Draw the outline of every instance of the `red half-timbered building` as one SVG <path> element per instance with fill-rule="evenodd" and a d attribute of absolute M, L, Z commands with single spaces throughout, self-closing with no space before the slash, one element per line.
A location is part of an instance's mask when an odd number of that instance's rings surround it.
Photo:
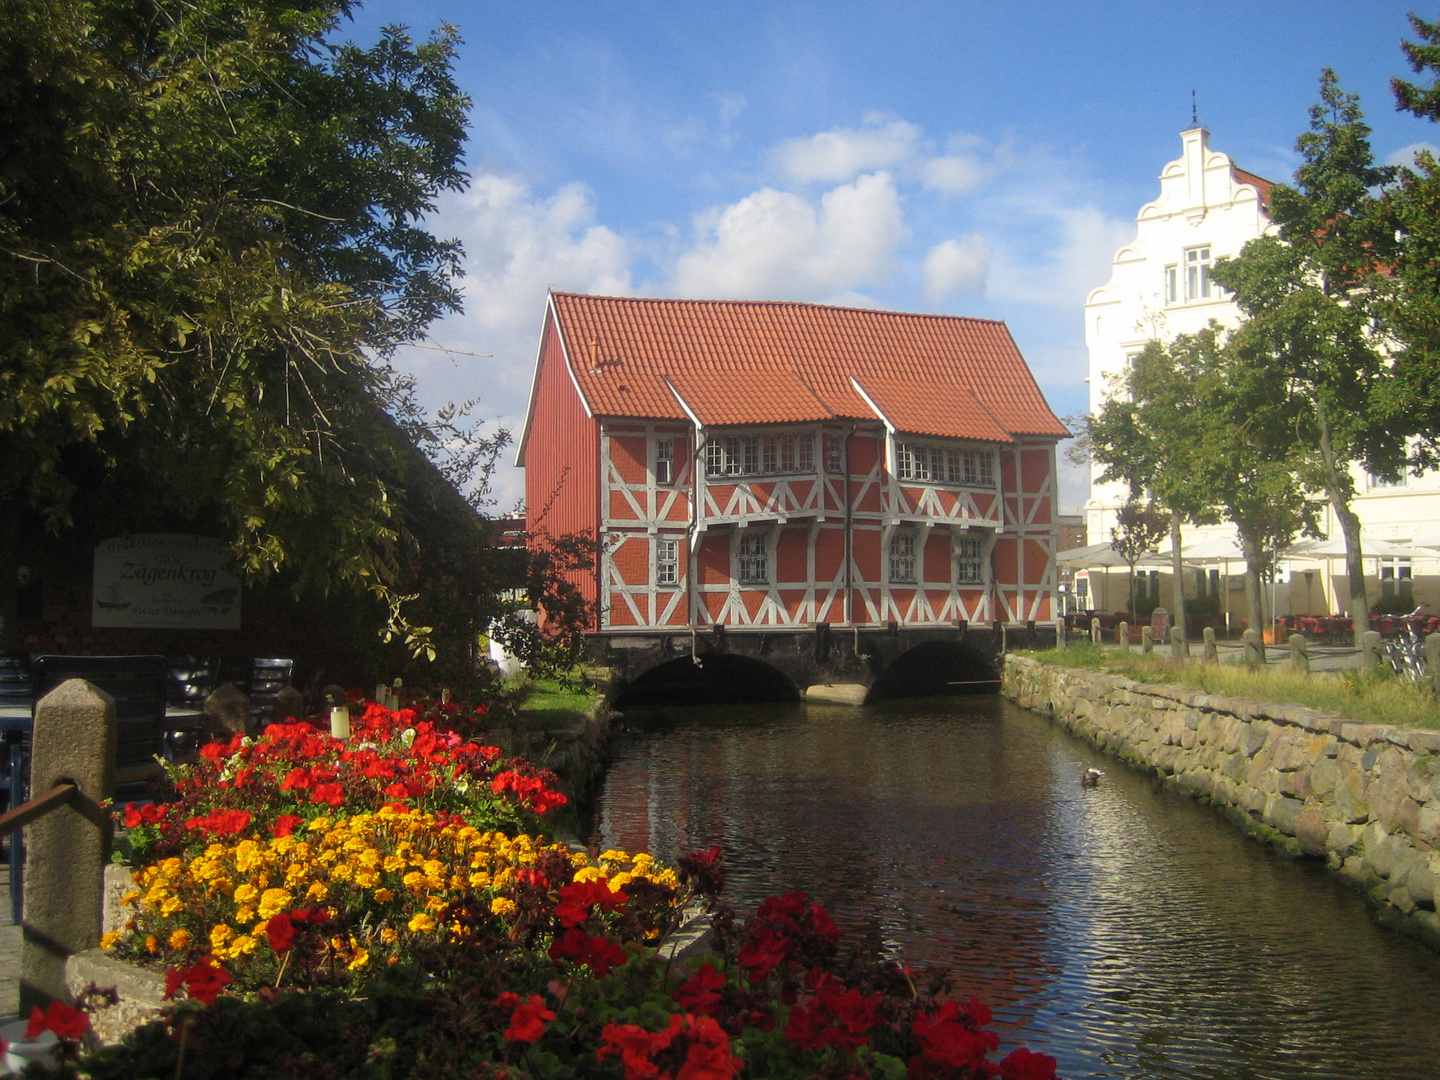
<path fill-rule="evenodd" d="M 598 630 L 899 624 L 1051 619 L 1058 531 L 1055 445 L 1067 432 L 1050 409 L 1003 322 L 789 303 L 614 298 L 552 292 L 548 300 L 527 419 L 519 447 L 532 529 L 543 511 L 550 532 L 591 531 L 601 541 L 597 572 L 581 584 L 598 604 Z"/>

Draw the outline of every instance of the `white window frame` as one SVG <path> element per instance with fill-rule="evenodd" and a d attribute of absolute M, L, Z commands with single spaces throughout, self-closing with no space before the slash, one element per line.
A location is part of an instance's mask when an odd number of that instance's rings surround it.
<path fill-rule="evenodd" d="M 1173 305 L 1179 302 L 1180 297 L 1179 280 L 1179 264 L 1167 264 L 1164 269 L 1164 297 L 1166 305 Z"/>
<path fill-rule="evenodd" d="M 1381 597 L 1386 598 L 1397 595 L 1406 597 L 1408 603 L 1413 603 L 1414 588 L 1413 565 L 1412 560 L 1406 556 L 1397 558 L 1384 558 L 1377 560 L 1377 575 L 1379 580 Z"/>
<path fill-rule="evenodd" d="M 659 538 L 655 544 L 655 577 L 656 585 L 674 587 L 680 584 L 679 566 L 680 554 L 680 540 Z"/>
<path fill-rule="evenodd" d="M 974 537 L 961 536 L 956 539 L 955 550 L 955 573 L 956 583 L 962 585 L 985 585 L 985 544 L 983 539 Z"/>
<path fill-rule="evenodd" d="M 815 468 L 814 432 L 802 432 L 776 435 L 730 435 L 714 437 L 705 446 L 705 469 L 707 478 L 794 475 L 814 474 Z"/>
<path fill-rule="evenodd" d="M 956 447 L 945 447 L 923 443 L 896 440 L 896 478 L 903 482 L 951 485 L 978 488 L 993 488 L 995 484 L 993 453 L 987 450 Z"/>
<path fill-rule="evenodd" d="M 741 585 L 769 585 L 769 541 L 766 533 L 754 529 L 741 531 L 737 551 L 737 579 Z"/>
<path fill-rule="evenodd" d="M 896 531 L 891 537 L 888 556 L 889 572 L 889 582 L 897 584 L 914 584 L 918 581 L 917 564 L 917 538 L 914 531 Z"/>
<path fill-rule="evenodd" d="M 674 457 L 674 447 L 675 441 L 673 437 L 660 437 L 655 440 L 655 455 L 654 476 L 656 485 L 669 485 L 673 483 L 675 478 Z"/>
<path fill-rule="evenodd" d="M 826 472 L 834 474 L 842 473 L 844 468 L 844 436 L 833 434 L 825 434 Z"/>
<path fill-rule="evenodd" d="M 1212 299 L 1213 289 L 1210 274 L 1212 262 L 1210 245 L 1202 245 L 1184 250 L 1185 268 L 1185 301 L 1190 302 Z"/>

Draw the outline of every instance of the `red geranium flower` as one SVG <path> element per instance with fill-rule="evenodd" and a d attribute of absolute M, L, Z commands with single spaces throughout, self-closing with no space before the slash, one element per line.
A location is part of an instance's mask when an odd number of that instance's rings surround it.
<path fill-rule="evenodd" d="M 577 965 L 587 965 L 597 979 L 604 979 L 613 967 L 623 966 L 628 960 L 627 955 L 619 945 L 604 936 L 591 937 L 578 927 L 567 931 L 553 942 L 547 954 L 554 960 L 566 959 Z"/>
<path fill-rule="evenodd" d="M 538 995 L 532 994 L 525 1000 L 520 1000 L 517 995 L 508 993 L 500 995 L 499 1003 L 513 1009 L 511 1020 L 503 1036 L 506 1041 L 533 1043 L 544 1035 L 547 1022 L 555 1019 L 556 1014 L 545 1006 L 542 998 Z"/>
<path fill-rule="evenodd" d="M 286 952 L 292 948 L 295 931 L 294 923 L 290 916 L 282 912 L 271 917 L 266 924 L 266 932 L 269 943 L 273 951 L 277 953 Z"/>
<path fill-rule="evenodd" d="M 622 891 L 612 891 L 605 881 L 596 879 L 582 882 L 573 882 L 560 890 L 555 914 L 564 928 L 574 927 L 590 917 L 591 908 L 598 904 L 605 911 L 617 910 L 628 902 L 628 895 Z"/>
<path fill-rule="evenodd" d="M 88 1015 L 81 1009 L 72 1007 L 58 1000 L 53 1002 L 43 1011 L 37 1007 L 33 1008 L 25 1032 L 25 1039 L 32 1040 L 46 1030 L 51 1030 L 59 1039 L 76 1040 L 81 1039 L 89 1028 L 90 1022 Z"/>
<path fill-rule="evenodd" d="M 232 981 L 232 975 L 211 956 L 207 955 L 189 968 L 178 970 L 174 968 L 167 969 L 165 998 L 173 998 L 181 985 L 185 986 L 189 997 L 206 1005 L 212 1005 L 223 988 Z"/>
<path fill-rule="evenodd" d="M 274 823 L 274 835 L 278 838 L 287 837 L 293 835 L 295 829 L 302 824 L 304 819 L 295 814 L 281 814 Z"/>
<path fill-rule="evenodd" d="M 725 986 L 726 980 L 710 962 L 705 962 L 695 975 L 675 990 L 672 996 L 687 1012 L 709 1015 L 721 1000 L 719 992 Z"/>
<path fill-rule="evenodd" d="M 321 803 L 336 807 L 340 806 L 344 800 L 344 789 L 339 783 L 322 783 L 315 786 L 311 796 L 311 801 L 315 803 Z"/>
<path fill-rule="evenodd" d="M 1003 1080 L 1055 1080 L 1057 1063 L 1056 1059 L 1048 1055 L 1032 1052 L 1024 1048 L 1018 1048 L 1000 1062 L 1000 1075 Z"/>

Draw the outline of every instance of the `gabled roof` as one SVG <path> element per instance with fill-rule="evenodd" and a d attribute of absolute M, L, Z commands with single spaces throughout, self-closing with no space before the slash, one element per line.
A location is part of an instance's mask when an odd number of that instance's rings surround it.
<path fill-rule="evenodd" d="M 704 426 L 808 422 L 827 419 L 884 420 L 903 433 L 1007 442 L 1017 435 L 1064 437 L 1069 433 L 1051 411 L 1004 323 L 998 321 L 781 302 L 664 300 L 552 293 L 551 300 L 575 384 L 592 416 L 698 420 Z"/>
<path fill-rule="evenodd" d="M 1258 193 L 1262 207 L 1269 213 L 1270 191 L 1276 184 L 1259 176 L 1242 169 L 1237 166 L 1232 166 L 1235 178 L 1237 182 L 1255 187 Z"/>

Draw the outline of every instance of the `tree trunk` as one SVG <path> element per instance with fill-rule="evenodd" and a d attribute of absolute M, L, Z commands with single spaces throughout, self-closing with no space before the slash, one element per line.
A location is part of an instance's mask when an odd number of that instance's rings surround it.
<path fill-rule="evenodd" d="M 1353 627 L 1353 643 L 1358 650 L 1361 646 L 1361 635 L 1369 629 L 1369 605 L 1364 572 L 1359 519 L 1352 509 L 1346 488 L 1349 473 L 1343 474 L 1335 454 L 1326 412 L 1322 403 L 1317 400 L 1314 407 L 1317 422 L 1318 444 L 1324 468 L 1326 494 L 1340 524 L 1346 547 L 1347 588 Z"/>
<path fill-rule="evenodd" d="M 0 650 L 9 651 L 19 650 L 20 645 L 18 626 L 18 573 L 19 561 L 17 515 L 18 506 L 14 503 L 8 505 L 0 504 L 0 515 L 4 516 L 0 523 Z"/>
<path fill-rule="evenodd" d="M 1173 508 L 1170 512 L 1170 532 L 1172 548 L 1172 562 L 1173 592 L 1172 605 L 1173 625 L 1179 627 L 1182 638 L 1186 636 L 1186 621 L 1183 568 L 1181 553 L 1181 514 Z"/>
<path fill-rule="evenodd" d="M 1128 605 L 1127 612 L 1130 618 L 1134 619 L 1136 617 L 1135 588 L 1135 582 L 1136 564 L 1132 562 L 1129 566 L 1128 595 Z"/>
<path fill-rule="evenodd" d="M 1246 565 L 1244 584 L 1249 623 L 1249 628 L 1264 634 L 1263 592 L 1261 575 L 1266 555 L 1260 538 L 1248 535 L 1242 530 L 1240 534 L 1242 551 L 1245 557 Z"/>

